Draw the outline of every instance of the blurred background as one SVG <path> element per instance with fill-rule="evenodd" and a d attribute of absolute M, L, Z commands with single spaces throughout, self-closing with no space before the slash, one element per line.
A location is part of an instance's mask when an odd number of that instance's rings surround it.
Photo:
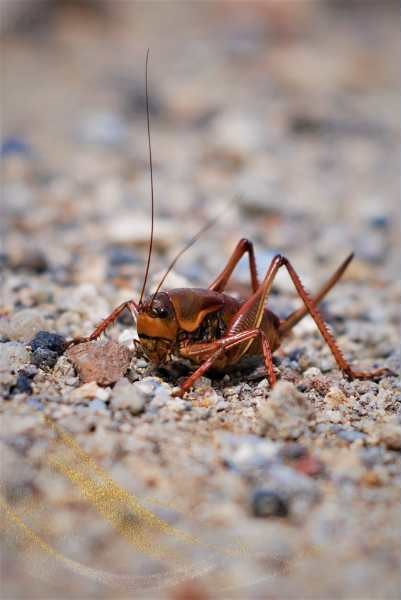
<path fill-rule="evenodd" d="M 62 282 L 88 282 L 107 287 L 115 274 L 120 286 L 128 276 L 130 289 L 138 290 L 149 232 L 150 202 L 144 88 L 145 49 L 150 48 L 150 94 L 157 219 L 154 276 L 186 239 L 228 204 L 227 214 L 182 260 L 176 269 L 197 284 L 205 284 L 224 262 L 240 235 L 251 237 L 258 245 L 260 269 L 264 269 L 272 251 L 286 252 L 306 275 L 314 273 L 314 261 L 328 270 L 353 248 L 363 279 L 389 277 L 396 273 L 398 230 L 399 35 L 395 23 L 397 3 L 323 1 L 317 2 L 193 2 L 23 1 L 2 0 L 2 120 L 3 208 L 6 212 L 5 254 L 12 267 L 21 268 L 27 260 L 53 272 Z"/>
<path fill-rule="evenodd" d="M 400 61 L 399 10 L 398 2 L 325 0 L 244 2 L 144 2 L 112 0 L 1 0 L 1 105 L 2 315 L 23 309 L 39 309 L 53 330 L 67 337 L 86 334 L 119 302 L 140 294 L 150 228 L 150 190 L 145 111 L 145 55 L 150 47 L 150 99 L 156 206 L 155 244 L 150 285 L 155 285 L 172 257 L 205 222 L 224 211 L 217 223 L 182 258 L 166 284 L 207 286 L 221 269 L 241 236 L 254 240 L 261 275 L 275 252 L 286 253 L 310 289 L 314 289 L 352 249 L 357 254 L 341 285 L 329 296 L 338 331 L 345 332 L 344 317 L 353 318 L 361 349 L 399 326 L 399 115 Z M 250 592 L 248 597 L 299 597 L 301 588 L 319 599 L 328 587 L 336 597 L 390 597 L 394 554 L 370 558 L 379 569 L 378 575 L 364 563 L 364 541 L 357 546 L 331 546 L 331 529 L 316 530 L 309 520 L 310 539 L 328 544 L 319 561 L 311 552 L 308 567 L 287 578 L 285 572 Z M 51 534 L 61 550 L 83 562 L 114 571 L 116 556 L 121 571 L 132 569 L 130 550 L 79 509 L 72 515 L 64 503 L 66 490 L 56 486 L 52 476 L 38 476 L 38 497 L 55 503 Z M 114 597 L 106 586 L 56 570 L 44 582 L 28 576 L 26 555 L 19 556 L 15 549 L 7 555 L 8 597 Z M 152 446 L 138 471 L 119 464 L 125 452 L 109 431 L 107 441 L 82 436 L 81 443 L 132 491 L 146 491 L 156 453 Z M 272 550 L 285 557 L 292 543 L 303 549 L 304 529 L 273 524 L 268 534 Z M 170 464 L 169 481 L 195 520 L 209 517 L 200 508 L 188 473 L 198 473 L 191 462 L 184 487 L 173 486 L 179 469 Z M 234 501 L 215 519 L 256 541 L 260 526 L 244 519 Z M 289 314 L 297 300 L 285 274 L 279 274 L 271 303 L 279 314 Z M 267 565 L 256 560 L 233 568 L 231 581 L 243 583 L 260 575 Z M 213 496 L 218 505 L 226 483 L 217 481 L 214 497 L 205 483 L 197 489 L 207 508 Z M 241 263 L 232 286 L 240 293 L 248 289 L 247 265 Z M 203 599 L 206 592 L 188 586 L 165 597 Z M 335 505 L 325 504 L 329 514 L 341 515 L 348 510 L 348 497 Z M 365 523 L 352 520 L 346 540 L 355 540 Z M 78 532 L 76 545 L 62 542 L 73 524 Z M 11 489 L 20 467 L 12 466 L 5 476 Z M 389 356 L 393 349 L 386 337 L 380 356 Z M 346 571 L 349 558 L 359 557 L 355 571 Z M 139 561 L 135 567 L 139 573 L 151 573 L 149 566 Z M 44 515 L 35 522 L 39 532 L 50 516 Z M 60 393 L 54 379 L 45 393 Z M 238 428 L 246 428 L 246 418 L 237 414 Z M 212 594 L 216 581 L 211 577 L 206 587 Z M 343 571 L 331 568 L 341 558 Z M 167 442 L 164 461 L 171 455 Z M 186 455 L 183 447 L 174 457 Z M 157 473 L 166 474 L 164 463 Z"/>

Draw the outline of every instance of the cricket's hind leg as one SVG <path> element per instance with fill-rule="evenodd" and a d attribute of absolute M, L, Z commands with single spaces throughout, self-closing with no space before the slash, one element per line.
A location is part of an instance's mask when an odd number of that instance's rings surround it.
<path fill-rule="evenodd" d="M 314 304 L 318 306 L 328 293 L 335 285 L 339 280 L 347 268 L 354 256 L 352 252 L 325 283 L 316 295 L 314 295 L 313 300 Z M 279 328 L 279 332 L 281 336 L 288 334 L 296 324 L 300 322 L 309 312 L 308 308 L 305 305 L 295 311 L 282 321 Z"/>
<path fill-rule="evenodd" d="M 238 243 L 227 263 L 227 264 L 223 270 L 208 288 L 214 291 L 221 292 L 225 289 L 230 278 L 235 268 L 244 254 L 248 252 L 252 292 L 255 292 L 259 287 L 259 282 L 257 272 L 256 263 L 253 245 L 248 239 L 242 238 Z"/>
<path fill-rule="evenodd" d="M 71 340 L 67 343 L 69 347 L 70 346 L 75 345 L 81 343 L 93 341 L 97 339 L 101 334 L 105 332 L 108 327 L 114 322 L 115 322 L 120 315 L 125 309 L 129 309 L 134 319 L 136 318 L 137 312 L 137 304 L 132 300 L 128 301 L 124 302 L 114 309 L 95 329 L 89 336 L 85 337 L 78 337 Z"/>
<path fill-rule="evenodd" d="M 350 379 L 358 378 L 359 379 L 377 379 L 386 376 L 397 375 L 389 369 L 385 368 L 376 369 L 371 371 L 362 371 L 353 369 L 345 358 L 334 337 L 324 320 L 314 300 L 307 293 L 298 275 L 288 259 L 281 257 L 279 262 L 279 266 L 285 266 L 290 276 L 299 295 L 303 301 L 305 306 L 305 310 L 310 314 L 331 351 L 335 359 L 338 366 L 346 377 Z M 349 257 L 327 284 L 324 286 L 323 291 L 330 289 L 337 279 L 336 274 L 343 271 L 351 257 Z M 318 296 L 318 301 L 322 297 L 321 292 Z M 298 322 L 299 318 L 295 319 L 292 317 L 293 321 Z M 298 315 L 304 316 L 303 312 L 299 312 Z M 288 319 L 283 325 L 288 324 Z M 278 331 L 282 332 L 281 327 Z"/>

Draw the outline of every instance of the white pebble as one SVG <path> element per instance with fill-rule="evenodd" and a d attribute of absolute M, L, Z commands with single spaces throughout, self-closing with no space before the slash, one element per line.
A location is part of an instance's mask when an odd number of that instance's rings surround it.
<path fill-rule="evenodd" d="M 30 354 L 23 345 L 16 342 L 7 342 L 0 345 L 0 371 L 7 372 L 14 371 L 18 371 L 24 364 L 29 363 L 30 358 Z"/>
<path fill-rule="evenodd" d="M 4 318 L 0 319 L 0 334 L 11 340 L 29 342 L 40 330 L 46 330 L 46 322 L 40 313 L 35 309 L 25 309 L 17 312 L 9 318 Z"/>
<path fill-rule="evenodd" d="M 141 390 L 137 384 L 131 384 L 127 379 L 123 378 L 118 381 L 114 388 L 111 400 L 111 405 L 114 410 L 127 409 L 134 415 L 138 414 L 144 410 L 145 404 L 145 397 Z"/>

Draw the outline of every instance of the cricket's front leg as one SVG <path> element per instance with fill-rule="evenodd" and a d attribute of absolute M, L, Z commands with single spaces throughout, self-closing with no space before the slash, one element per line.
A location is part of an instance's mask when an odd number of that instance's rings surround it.
<path fill-rule="evenodd" d="M 132 299 L 121 304 L 110 313 L 95 329 L 89 336 L 85 337 L 77 337 L 66 343 L 68 347 L 76 344 L 88 342 L 96 340 L 120 315 L 127 307 L 135 319 L 137 312 L 137 305 Z"/>

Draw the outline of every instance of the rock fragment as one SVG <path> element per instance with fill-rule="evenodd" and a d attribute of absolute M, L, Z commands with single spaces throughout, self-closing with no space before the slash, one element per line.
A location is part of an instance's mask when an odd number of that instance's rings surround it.
<path fill-rule="evenodd" d="M 289 510 L 287 500 L 274 490 L 264 489 L 257 489 L 253 494 L 251 501 L 252 513 L 255 517 L 287 517 Z"/>
<path fill-rule="evenodd" d="M 347 399 L 344 393 L 340 389 L 335 387 L 331 387 L 326 395 L 324 399 L 328 406 L 334 409 L 335 408 L 343 407 L 347 403 Z"/>
<path fill-rule="evenodd" d="M 23 345 L 17 342 L 12 341 L 0 344 L 0 372 L 17 372 L 19 369 L 30 361 L 30 354 Z"/>
<path fill-rule="evenodd" d="M 298 439 L 308 426 L 308 421 L 313 414 L 313 410 L 307 397 L 299 392 L 293 384 L 289 382 L 281 381 L 276 384 L 264 406 L 262 406 L 260 414 L 262 420 L 261 433 L 274 438 L 289 439 Z"/>
<path fill-rule="evenodd" d="M 259 437 L 251 434 L 245 435 L 238 435 L 226 432 L 217 432 L 216 439 L 221 449 L 221 455 L 224 462 L 232 469 L 245 473 L 253 469 L 265 469 L 278 460 L 278 455 L 280 448 L 279 444 Z"/>
<path fill-rule="evenodd" d="M 31 363 L 43 369 L 50 368 L 50 369 L 54 367 L 56 363 L 59 355 L 55 352 L 46 348 L 39 348 L 34 352 L 32 354 L 31 359 Z"/>
<path fill-rule="evenodd" d="M 84 343 L 71 347 L 67 352 L 67 356 L 76 369 L 82 382 L 85 383 L 93 381 L 102 386 L 107 386 L 114 383 L 124 375 L 129 367 L 131 359 L 131 351 L 126 347 L 112 340 L 105 342 L 90 342 Z"/>
<path fill-rule="evenodd" d="M 39 331 L 34 337 L 29 344 L 33 352 L 40 348 L 47 349 L 57 353 L 57 355 L 61 355 L 65 351 L 66 345 L 66 341 L 64 337 L 58 334 L 45 331 Z"/>
<path fill-rule="evenodd" d="M 19 373 L 17 379 L 15 386 L 12 388 L 11 392 L 14 393 L 25 393 L 29 395 L 32 394 L 32 386 L 30 378 L 28 377 L 23 373 Z"/>
<path fill-rule="evenodd" d="M 123 378 L 118 381 L 114 388 L 111 400 L 111 407 L 116 410 L 127 409 L 134 415 L 141 413 L 144 409 L 145 405 L 145 395 L 135 383 L 131 384 L 127 379 Z"/>

